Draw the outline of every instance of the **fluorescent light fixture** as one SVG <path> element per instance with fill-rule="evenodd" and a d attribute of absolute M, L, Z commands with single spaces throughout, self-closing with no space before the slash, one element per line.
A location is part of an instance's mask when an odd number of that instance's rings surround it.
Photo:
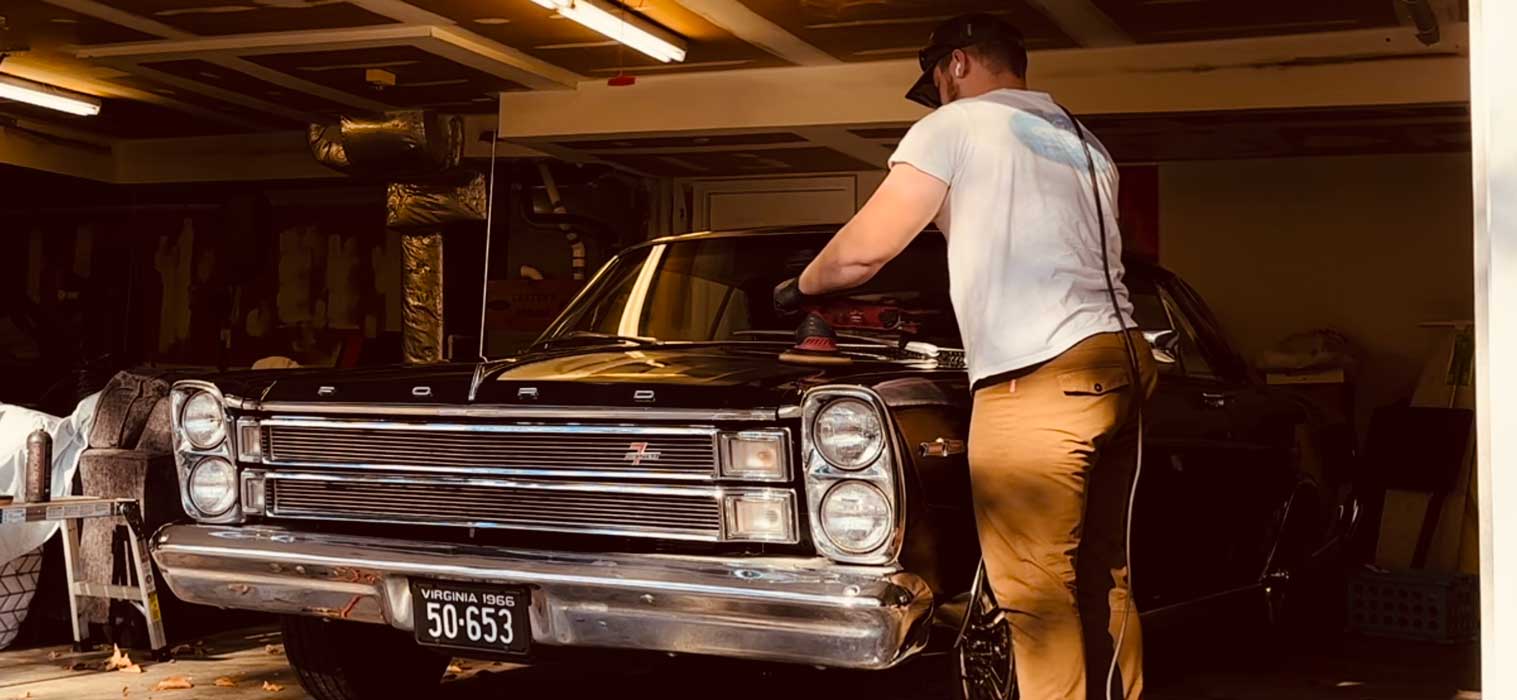
<path fill-rule="evenodd" d="M 617 7 L 604 0 L 533 0 L 537 5 L 557 11 L 559 15 L 572 20 L 662 62 L 683 61 L 686 55 L 685 44 L 683 39 L 627 11 Z"/>
<path fill-rule="evenodd" d="M 0 99 L 11 100 L 81 116 L 95 116 L 101 111 L 101 101 L 93 97 L 45 84 L 5 74 L 0 74 Z"/>

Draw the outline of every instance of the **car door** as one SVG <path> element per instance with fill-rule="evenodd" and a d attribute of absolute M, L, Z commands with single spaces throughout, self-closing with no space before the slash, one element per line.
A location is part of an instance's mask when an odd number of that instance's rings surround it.
<path fill-rule="evenodd" d="M 1273 546 L 1283 507 L 1296 481 L 1292 449 L 1297 412 L 1257 380 L 1223 333 L 1213 314 L 1196 292 L 1178 278 L 1170 277 L 1160 285 L 1160 293 L 1178 330 L 1178 355 L 1184 373 L 1166 399 L 1175 420 L 1183 422 L 1176 431 L 1185 444 L 1173 468 L 1179 473 L 1194 521 L 1193 556 L 1206 561 L 1206 570 L 1198 574 L 1198 594 L 1205 595 L 1237 590 L 1258 584 Z"/>
<path fill-rule="evenodd" d="M 1216 471 L 1210 465 L 1227 461 L 1224 451 L 1229 431 L 1226 413 L 1205 403 L 1225 394 L 1228 388 L 1215 376 L 1187 332 L 1183 318 L 1174 314 L 1174 303 L 1154 274 L 1145 274 L 1139 269 L 1126 280 L 1135 309 L 1135 320 L 1155 348 L 1154 355 L 1161 378 L 1144 414 L 1145 431 L 1143 468 L 1139 480 L 1133 514 L 1132 575 L 1140 609 L 1153 610 L 1190 600 L 1217 590 L 1216 569 L 1199 553 L 1208 544 L 1202 514 L 1203 482 L 1198 471 Z"/>

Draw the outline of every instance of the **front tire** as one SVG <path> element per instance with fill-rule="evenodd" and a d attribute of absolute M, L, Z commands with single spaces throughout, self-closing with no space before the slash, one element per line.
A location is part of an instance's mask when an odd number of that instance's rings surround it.
<path fill-rule="evenodd" d="M 984 566 L 982 562 L 970 593 L 963 620 L 951 654 L 950 671 L 954 688 L 963 700 L 1013 700 L 1019 696 L 1015 672 L 1010 623 L 998 605 L 986 579 Z"/>
<path fill-rule="evenodd" d="M 419 646 L 407 634 L 389 627 L 301 616 L 284 616 L 281 621 L 286 655 L 302 686 L 315 700 L 388 700 L 394 698 L 434 696 L 450 659 Z"/>

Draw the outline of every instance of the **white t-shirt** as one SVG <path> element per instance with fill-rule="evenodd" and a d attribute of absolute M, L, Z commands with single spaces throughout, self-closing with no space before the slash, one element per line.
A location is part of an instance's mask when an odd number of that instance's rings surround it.
<path fill-rule="evenodd" d="M 947 239 L 951 297 L 965 346 L 971 382 L 1048 361 L 1091 335 L 1121 330 L 1107 291 L 1100 250 L 1100 235 L 1085 152 L 1070 120 L 1047 93 L 1003 88 L 977 97 L 955 100 L 921 119 L 909 130 L 890 159 L 890 164 L 906 163 L 948 184 L 949 190 L 936 221 Z M 1116 222 L 1118 173 L 1104 147 L 1086 130 L 1096 164 L 1107 227 L 1106 243 L 1115 291 L 1129 329 L 1134 327 L 1128 293 L 1122 282 L 1121 243 Z"/>

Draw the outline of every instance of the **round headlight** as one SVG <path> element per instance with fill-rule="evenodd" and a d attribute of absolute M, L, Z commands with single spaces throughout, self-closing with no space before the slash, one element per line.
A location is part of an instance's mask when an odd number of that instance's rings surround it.
<path fill-rule="evenodd" d="M 891 509 L 886 497 L 878 488 L 862 481 L 844 481 L 834 486 L 824 497 L 821 507 L 821 520 L 824 532 L 837 547 L 849 553 L 864 553 L 872 551 L 884 543 L 891 533 L 893 528 Z"/>
<path fill-rule="evenodd" d="M 877 412 L 870 406 L 862 401 L 854 399 L 842 399 L 830 403 L 819 412 L 814 421 L 815 438 L 817 447 L 825 459 L 832 464 L 843 469 L 860 469 L 873 462 L 880 453 L 884 443 L 883 429 Z"/>
<path fill-rule="evenodd" d="M 226 430 L 224 414 L 220 400 L 210 392 L 201 391 L 191 395 L 181 408 L 180 423 L 186 437 L 193 446 L 200 449 L 211 449 L 220 444 L 226 437 Z"/>
<path fill-rule="evenodd" d="M 191 504 L 204 515 L 217 516 L 226 513 L 236 502 L 238 494 L 236 467 L 224 459 L 212 457 L 199 462 L 191 472 L 188 481 L 188 491 Z"/>

